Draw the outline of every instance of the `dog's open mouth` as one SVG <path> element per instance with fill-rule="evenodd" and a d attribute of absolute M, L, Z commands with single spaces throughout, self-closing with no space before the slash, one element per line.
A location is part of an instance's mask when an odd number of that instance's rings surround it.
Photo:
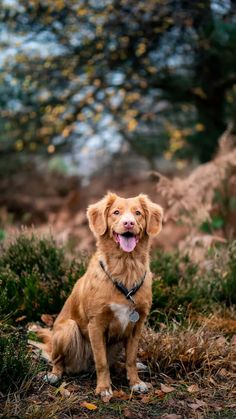
<path fill-rule="evenodd" d="M 126 252 L 132 252 L 136 246 L 136 245 L 138 241 L 138 236 L 130 232 L 126 232 L 122 234 L 114 233 L 114 237 L 116 242 L 119 243 L 120 247 Z"/>

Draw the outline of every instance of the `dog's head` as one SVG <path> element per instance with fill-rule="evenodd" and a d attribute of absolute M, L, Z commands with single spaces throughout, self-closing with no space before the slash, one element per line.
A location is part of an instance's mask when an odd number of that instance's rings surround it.
<path fill-rule="evenodd" d="M 161 207 L 153 202 L 145 195 L 141 194 L 133 198 L 122 198 L 113 193 L 108 193 L 101 201 L 89 206 L 87 213 L 89 224 L 91 230 L 97 238 L 100 237 L 106 236 L 113 240 L 124 252 L 132 252 L 144 236 L 155 236 L 161 231 L 162 225 L 163 211 Z"/>

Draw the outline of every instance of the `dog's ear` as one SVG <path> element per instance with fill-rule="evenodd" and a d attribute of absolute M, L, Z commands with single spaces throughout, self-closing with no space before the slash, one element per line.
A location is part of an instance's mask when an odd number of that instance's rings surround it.
<path fill-rule="evenodd" d="M 89 206 L 87 210 L 87 215 L 89 222 L 89 227 L 96 237 L 101 236 L 105 234 L 107 229 L 107 217 L 108 211 L 110 207 L 116 199 L 117 195 L 109 192 L 105 197 L 96 203 Z"/>
<path fill-rule="evenodd" d="M 148 195 L 140 194 L 138 197 L 145 212 L 146 218 L 146 233 L 150 236 L 155 236 L 159 234 L 162 228 L 163 212 L 163 210 L 161 206 L 152 202 L 147 196 Z"/>

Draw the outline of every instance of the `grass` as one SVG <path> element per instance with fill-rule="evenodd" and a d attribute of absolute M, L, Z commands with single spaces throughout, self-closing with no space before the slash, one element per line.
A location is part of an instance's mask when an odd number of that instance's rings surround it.
<path fill-rule="evenodd" d="M 152 257 L 152 270 L 154 274 L 153 291 L 153 305 L 149 320 L 151 328 L 147 328 L 140 344 L 139 359 L 148 365 L 148 371 L 142 378 L 153 385 L 148 395 L 136 396 L 130 394 L 125 377 L 125 371 L 120 370 L 113 373 L 113 384 L 116 391 L 113 399 L 107 405 L 94 395 L 95 381 L 95 374 L 66 377 L 56 388 L 42 382 L 42 363 L 27 345 L 27 337 L 25 324 L 29 321 L 38 321 L 42 313 L 53 314 L 58 312 L 77 278 L 82 275 L 86 267 L 86 262 L 83 258 L 77 259 L 67 257 L 63 248 L 57 246 L 52 238 L 39 238 L 35 235 L 29 236 L 22 234 L 9 243 L 2 241 L 0 255 L 0 360 L 0 417 L 21 419 L 30 418 L 81 418 L 86 417 L 133 418 L 165 418 L 165 414 L 180 415 L 174 419 L 187 418 L 235 418 L 236 376 L 236 347 L 235 343 L 236 327 L 235 299 L 236 291 L 236 262 L 235 241 L 227 246 L 216 248 L 208 255 L 211 269 L 203 270 L 178 253 L 172 254 L 155 253 Z M 95 404 L 96 410 L 91 410 L 85 406 L 87 402 Z M 162 391 L 163 384 L 172 390 L 166 393 Z M 44 372 L 48 366 L 43 365 Z"/>

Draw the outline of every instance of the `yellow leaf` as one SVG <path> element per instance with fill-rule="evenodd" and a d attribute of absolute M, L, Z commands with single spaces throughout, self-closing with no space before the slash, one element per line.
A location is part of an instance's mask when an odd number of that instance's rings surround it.
<path fill-rule="evenodd" d="M 15 149 L 18 151 L 22 151 L 24 147 L 24 145 L 23 141 L 19 139 L 19 140 L 16 141 L 15 145 Z"/>
<path fill-rule="evenodd" d="M 80 405 L 82 407 L 84 407 L 88 409 L 89 410 L 96 410 L 97 408 L 97 406 L 95 404 L 87 402 L 81 402 Z"/>
<path fill-rule="evenodd" d="M 201 123 L 197 123 L 195 126 L 196 131 L 200 132 L 205 130 L 205 126 Z"/>
<path fill-rule="evenodd" d="M 47 148 L 48 153 L 52 154 L 53 153 L 55 152 L 55 146 L 51 144 L 51 146 L 50 144 Z"/>
<path fill-rule="evenodd" d="M 164 151 L 164 158 L 169 161 L 172 159 L 173 155 L 170 151 L 166 151 L 165 153 Z"/>
<path fill-rule="evenodd" d="M 134 119 L 130 119 L 127 126 L 128 130 L 128 131 L 132 132 L 130 131 L 134 131 L 137 125 L 137 121 Z"/>
<path fill-rule="evenodd" d="M 80 16 L 85 16 L 88 12 L 88 10 L 84 8 L 79 8 L 81 9 L 77 10 L 77 15 Z"/>
<path fill-rule="evenodd" d="M 153 74 L 157 72 L 157 68 L 153 66 L 148 66 L 147 69 L 149 73 Z"/>
<path fill-rule="evenodd" d="M 172 135 L 174 139 L 178 139 L 182 138 L 182 131 L 178 129 L 174 129 L 172 133 Z"/>
<path fill-rule="evenodd" d="M 179 160 L 181 159 L 177 160 L 176 165 L 177 169 L 181 170 L 184 169 L 187 165 L 187 161 L 185 160 Z"/>
<path fill-rule="evenodd" d="M 139 56 L 143 55 L 145 53 L 146 49 L 146 44 L 142 42 L 142 43 L 139 44 L 136 50 L 136 55 Z"/>
<path fill-rule="evenodd" d="M 68 137 L 70 133 L 70 129 L 67 127 L 66 126 L 62 132 L 63 137 Z"/>
<path fill-rule="evenodd" d="M 207 98 L 206 94 L 201 87 L 195 87 L 197 88 L 193 88 L 192 90 L 194 94 L 202 98 L 202 99 L 206 99 Z"/>

